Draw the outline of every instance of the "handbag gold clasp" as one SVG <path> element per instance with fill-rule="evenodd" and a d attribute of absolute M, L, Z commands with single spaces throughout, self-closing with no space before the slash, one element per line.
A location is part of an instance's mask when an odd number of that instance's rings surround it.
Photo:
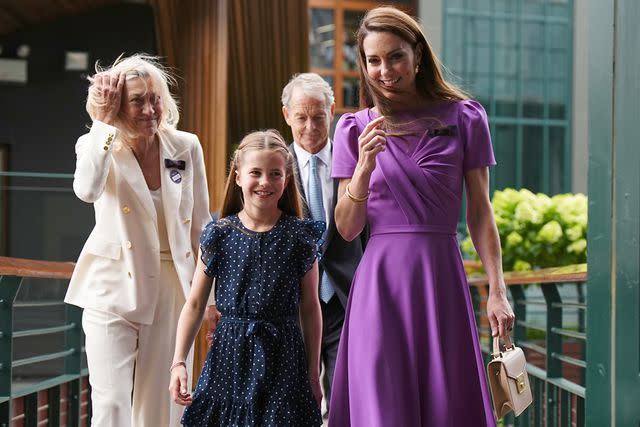
<path fill-rule="evenodd" d="M 518 394 L 523 394 L 526 389 L 525 377 L 525 373 L 524 372 L 522 373 L 516 377 L 516 383 Z"/>

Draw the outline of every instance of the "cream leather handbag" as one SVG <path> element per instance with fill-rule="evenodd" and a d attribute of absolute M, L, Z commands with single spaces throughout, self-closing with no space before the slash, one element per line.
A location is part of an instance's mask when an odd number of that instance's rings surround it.
<path fill-rule="evenodd" d="M 519 416 L 532 402 L 532 394 L 526 367 L 525 355 L 521 348 L 515 346 L 508 335 L 505 339 L 505 350 L 500 352 L 500 337 L 494 337 L 492 358 L 487 367 L 487 374 L 493 402 L 493 406 L 496 417 L 499 419 L 513 410 L 515 416 Z"/>

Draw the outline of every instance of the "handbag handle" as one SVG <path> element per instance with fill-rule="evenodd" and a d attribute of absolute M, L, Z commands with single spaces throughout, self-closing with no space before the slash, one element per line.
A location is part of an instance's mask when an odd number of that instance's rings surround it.
<path fill-rule="evenodd" d="M 493 359 L 494 359 L 502 355 L 502 353 L 500 350 L 500 336 L 494 336 L 493 339 L 493 351 L 491 355 Z M 508 334 L 503 337 L 505 344 L 505 351 L 513 350 L 514 345 L 509 334 Z"/>

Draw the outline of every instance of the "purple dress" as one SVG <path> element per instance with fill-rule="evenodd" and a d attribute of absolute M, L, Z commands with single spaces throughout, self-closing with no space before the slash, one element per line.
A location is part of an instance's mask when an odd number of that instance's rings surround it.
<path fill-rule="evenodd" d="M 371 235 L 353 281 L 339 347 L 331 396 L 329 426 L 334 427 L 446 426 L 495 426 L 471 300 L 456 236 L 456 225 L 461 204 L 465 171 L 495 164 L 485 110 L 478 102 L 468 101 L 444 102 L 400 117 L 401 125 L 395 136 L 387 136 L 387 149 L 377 156 L 377 164 L 370 181 L 367 212 Z M 335 130 L 332 173 L 334 178 L 352 178 L 358 158 L 357 139 L 366 124 L 378 115 L 366 108 L 356 113 L 342 116 Z"/>

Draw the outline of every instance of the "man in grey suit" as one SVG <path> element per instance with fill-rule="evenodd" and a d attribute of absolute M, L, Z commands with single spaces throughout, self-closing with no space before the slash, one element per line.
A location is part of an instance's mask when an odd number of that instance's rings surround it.
<path fill-rule="evenodd" d="M 323 318 L 323 336 L 321 350 L 321 359 L 324 369 L 323 383 L 326 401 L 329 402 L 337 351 L 345 313 L 345 307 L 354 273 L 362 255 L 363 247 L 361 238 L 346 242 L 337 231 L 334 219 L 334 211 L 337 200 L 338 180 L 331 179 L 331 166 L 332 144 L 328 135 L 335 108 L 333 92 L 328 83 L 315 73 L 295 74 L 283 90 L 282 99 L 284 118 L 292 130 L 294 142 L 290 147 L 298 166 L 298 183 L 302 194 L 305 217 L 326 221 L 327 226 L 321 251 L 322 255 L 319 261 L 320 273 L 319 295 Z"/>

